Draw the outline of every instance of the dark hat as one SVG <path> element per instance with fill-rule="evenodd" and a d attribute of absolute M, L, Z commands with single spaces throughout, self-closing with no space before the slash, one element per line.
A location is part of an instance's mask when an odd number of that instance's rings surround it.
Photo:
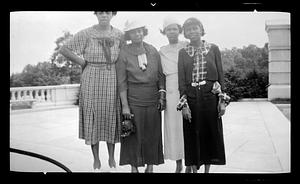
<path fill-rule="evenodd" d="M 193 25 L 198 25 L 200 27 L 202 34 L 202 36 L 205 34 L 203 24 L 202 25 L 201 21 L 194 17 L 190 17 L 192 18 L 189 18 L 185 21 L 183 25 L 183 29 L 184 29 L 188 26 Z"/>

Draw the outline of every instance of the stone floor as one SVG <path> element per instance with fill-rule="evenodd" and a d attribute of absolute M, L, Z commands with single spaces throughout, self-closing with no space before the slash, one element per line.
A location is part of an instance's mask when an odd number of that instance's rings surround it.
<path fill-rule="evenodd" d="M 274 104 L 266 101 L 260 102 L 233 102 L 229 105 L 223 118 L 224 136 L 226 155 L 226 165 L 219 166 L 211 165 L 211 173 L 287 173 L 291 172 L 290 165 L 290 122 Z M 66 166 L 73 172 L 92 172 L 92 155 L 90 147 L 84 144 L 83 140 L 78 139 L 78 106 L 73 106 L 66 108 L 43 110 L 12 111 L 10 117 L 10 147 L 33 152 L 47 156 L 60 162 Z M 50 163 L 34 158 L 14 153 L 10 153 L 10 171 L 35 172 L 64 172 L 62 169 Z M 130 172 L 130 166 L 117 166 L 116 170 L 108 168 L 108 156 L 106 144 L 102 141 L 100 144 L 100 155 L 102 166 L 100 172 L 122 172 L 126 173 Z M 154 172 L 159 173 L 173 173 L 175 169 L 175 161 L 165 160 L 164 164 L 158 166 L 154 166 Z M 115 153 L 115 157 L 117 164 L 119 161 L 120 144 L 116 144 Z M 144 172 L 144 168 L 140 168 L 140 172 Z M 203 172 L 203 167 L 201 167 L 199 172 Z"/>

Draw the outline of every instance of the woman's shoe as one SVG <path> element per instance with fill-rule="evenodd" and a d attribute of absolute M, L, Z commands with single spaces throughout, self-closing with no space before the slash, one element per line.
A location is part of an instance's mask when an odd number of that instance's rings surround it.
<path fill-rule="evenodd" d="M 185 173 L 191 173 L 192 171 L 192 167 L 190 166 L 186 166 Z"/>
<path fill-rule="evenodd" d="M 138 168 L 136 167 L 131 167 L 131 173 L 139 173 Z"/>
<path fill-rule="evenodd" d="M 182 165 L 178 166 L 177 165 L 175 172 L 176 173 L 181 173 L 182 171 Z"/>
<path fill-rule="evenodd" d="M 152 166 L 147 166 L 145 170 L 145 173 L 153 173 L 153 166 L 151 165 Z"/>
<path fill-rule="evenodd" d="M 110 169 L 111 168 L 116 168 L 116 163 L 114 159 L 112 160 L 109 159 L 108 161 Z"/>
<path fill-rule="evenodd" d="M 100 171 L 101 173 L 100 168 L 92 168 L 92 171 L 90 172 L 96 173 L 100 173 Z"/>
<path fill-rule="evenodd" d="M 197 173 L 198 169 L 197 171 L 197 166 L 192 166 L 192 169 L 193 173 Z"/>

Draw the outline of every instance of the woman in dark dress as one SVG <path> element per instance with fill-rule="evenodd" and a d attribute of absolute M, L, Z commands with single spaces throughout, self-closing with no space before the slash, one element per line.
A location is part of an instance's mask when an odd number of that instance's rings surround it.
<path fill-rule="evenodd" d="M 119 58 L 116 65 L 118 84 L 121 99 L 122 109 L 122 113 L 125 119 L 129 119 L 131 114 L 135 115 L 132 120 L 136 127 L 136 132 L 127 137 L 121 139 L 120 161 L 120 165 L 131 164 L 131 172 L 139 172 L 137 168 L 147 164 L 145 172 L 153 172 L 153 165 L 158 165 L 164 163 L 162 141 L 161 118 L 161 111 L 165 109 L 165 77 L 162 71 L 160 56 L 157 50 L 151 45 L 144 42 L 143 39 L 147 34 L 147 30 L 144 24 L 137 21 L 130 21 L 125 24 L 124 37 L 126 41 L 130 40 L 131 44 L 126 45 L 121 49 Z"/>
<path fill-rule="evenodd" d="M 184 119 L 183 125 L 185 157 L 186 172 L 192 172 L 196 173 L 199 169 L 201 165 L 205 164 L 205 173 L 208 173 L 211 164 L 218 165 L 225 165 L 225 151 L 223 137 L 222 119 L 221 118 L 224 112 L 218 111 L 218 95 L 215 91 L 216 86 L 219 86 L 219 92 L 224 90 L 224 79 L 220 52 L 218 46 L 209 43 L 200 39 L 204 34 L 203 24 L 197 18 L 189 18 L 183 23 L 184 36 L 191 41 L 187 46 L 179 51 L 178 68 L 178 78 L 180 94 L 180 97 L 187 100 L 187 104 L 184 105 L 182 112 Z"/>

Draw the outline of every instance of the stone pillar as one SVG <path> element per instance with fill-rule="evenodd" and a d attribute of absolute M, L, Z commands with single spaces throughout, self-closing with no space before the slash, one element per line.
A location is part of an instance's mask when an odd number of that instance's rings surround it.
<path fill-rule="evenodd" d="M 290 99 L 290 40 L 290 20 L 270 20 L 265 22 L 265 29 L 268 35 L 269 41 L 269 46 L 268 44 L 269 50 L 269 82 L 270 86 L 268 88 L 268 100 L 279 98 L 284 99 Z"/>

